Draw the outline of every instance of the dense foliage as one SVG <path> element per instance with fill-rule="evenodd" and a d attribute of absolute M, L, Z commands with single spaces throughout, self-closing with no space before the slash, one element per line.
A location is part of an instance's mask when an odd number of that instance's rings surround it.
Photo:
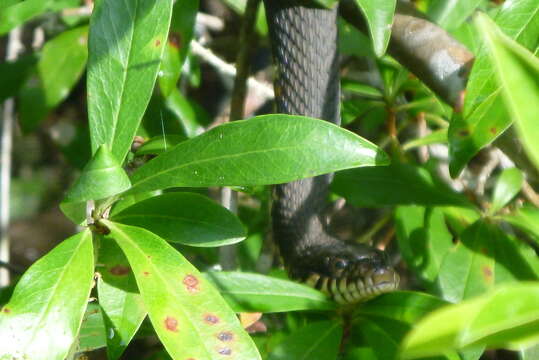
<path fill-rule="evenodd" d="M 465 64 L 466 89 L 445 78 L 446 95 L 427 88 L 429 74 L 462 71 L 447 60 L 453 48 L 432 52 L 432 62 L 414 76 L 397 61 L 399 49 L 391 35 L 398 23 L 395 0 L 354 0 L 362 12 L 366 35 L 344 20 L 339 24 L 342 59 L 342 128 L 312 118 L 274 114 L 254 116 L 267 93 L 264 82 L 250 78 L 247 98 L 260 105 L 247 109 L 252 118 L 218 125 L 221 114 L 200 104 L 229 103 L 229 90 L 214 90 L 216 77 L 229 87 L 226 66 L 214 53 L 204 53 L 203 42 L 213 37 L 214 52 L 229 58 L 252 44 L 237 42 L 239 25 L 247 0 L 97 0 L 83 4 L 78 0 L 4 0 L 0 5 L 0 45 L 6 53 L 16 28 L 44 32 L 46 42 L 0 64 L 0 101 L 16 101 L 18 140 L 39 134 L 62 160 L 62 166 L 77 174 L 59 207 L 80 230 L 47 253 L 0 291 L 0 359 L 73 359 L 85 354 L 93 358 L 119 359 L 125 351 L 140 359 L 413 359 L 418 358 L 464 360 L 510 356 L 524 360 L 539 359 L 539 199 L 537 195 L 539 160 L 539 2 L 535 0 L 414 1 L 415 9 L 464 44 L 476 58 Z M 387 249 L 401 275 L 403 289 L 351 308 L 341 309 L 322 292 L 288 280 L 269 239 L 271 185 L 336 171 L 332 189 L 335 227 L 344 237 Z M 254 58 L 266 56 L 260 71 L 269 69 L 267 51 L 267 31 L 261 3 L 254 24 L 259 45 L 248 49 Z M 235 212 L 216 201 L 216 187 L 229 186 L 239 193 Z M 226 15 L 226 29 L 204 29 L 200 9 Z M 13 189 L 41 181 L 36 178 L 24 181 L 19 172 L 14 172 Z M 426 37 L 404 39 L 421 47 L 439 46 Z M 14 191 L 14 214 L 26 205 Z M 324 0 L 322 6 L 336 6 L 336 1 Z M 501 355 L 489 349 L 515 350 Z M 235 245 L 231 265 L 229 245 Z M 200 64 L 207 61 L 218 70 Z"/>

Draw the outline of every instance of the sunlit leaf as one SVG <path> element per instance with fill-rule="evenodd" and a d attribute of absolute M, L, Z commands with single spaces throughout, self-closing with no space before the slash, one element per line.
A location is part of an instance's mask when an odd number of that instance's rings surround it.
<path fill-rule="evenodd" d="M 403 359 L 412 359 L 441 354 L 453 349 L 461 349 L 471 345 L 485 345 L 489 347 L 502 347 L 515 348 L 529 346 L 539 341 L 539 310 L 537 306 L 539 302 L 539 283 L 523 283 L 498 288 L 482 296 L 460 304 L 446 306 L 430 314 L 416 324 L 403 342 L 402 355 Z"/>
<path fill-rule="evenodd" d="M 330 310 L 335 308 L 335 303 L 329 299 L 321 292 L 305 285 L 300 284 L 291 281 L 279 279 L 258 274 L 234 272 L 208 272 L 206 275 L 208 279 L 216 285 L 220 292 L 230 305 L 237 312 L 280 312 L 300 310 Z"/>
<path fill-rule="evenodd" d="M 236 316 L 228 307 L 217 291 L 185 258 L 164 240 L 144 229 L 105 221 L 101 222 L 111 230 L 110 236 L 119 244 L 129 261 L 145 306 L 157 334 L 170 355 L 175 359 L 220 359 L 224 356 L 233 356 L 238 359 L 252 360 L 260 358 L 255 346 L 250 338 L 242 328 Z"/>
<path fill-rule="evenodd" d="M 90 24 L 88 75 L 87 79 L 88 103 L 92 149 L 94 154 L 102 144 L 108 145 L 117 161 L 122 163 L 127 153 L 151 95 L 167 39 L 172 9 L 172 0 L 155 1 L 151 0 L 129 0 L 125 1 L 103 0 L 95 4 Z"/>
<path fill-rule="evenodd" d="M 489 212 L 493 214 L 500 210 L 512 200 L 517 195 L 521 188 L 524 180 L 524 175 L 518 168 L 510 168 L 503 171 L 498 178 L 496 186 L 493 193 L 492 202 Z"/>
<path fill-rule="evenodd" d="M 356 1 L 367 21 L 369 32 L 373 41 L 374 53 L 379 57 L 383 56 L 389 43 L 391 32 L 391 28 L 396 5 L 396 0 L 356 0 Z"/>
<path fill-rule="evenodd" d="M 453 177 L 458 175 L 467 163 L 480 149 L 489 144 L 501 134 L 510 126 L 512 120 L 505 108 L 501 99 L 500 86 L 497 84 L 494 67 L 484 45 L 477 55 L 468 82 L 463 112 L 455 116 L 450 125 L 449 132 L 450 154 L 450 171 Z M 536 49 L 539 36 L 539 3 L 535 0 L 507 0 L 496 14 L 495 21 L 500 28 L 510 37 L 532 51 Z M 481 30 L 477 35 L 483 34 Z"/>
<path fill-rule="evenodd" d="M 107 355 L 109 360 L 114 360 L 119 358 L 137 331 L 147 314 L 141 296 L 138 292 L 135 279 L 127 260 L 116 243 L 109 239 L 101 241 L 99 252 L 99 265 L 98 270 L 101 275 L 98 279 L 97 286 L 99 301 L 102 310 L 106 332 Z"/>
<path fill-rule="evenodd" d="M 132 192 L 136 192 L 182 186 L 195 187 L 233 185 L 260 185 L 281 183 L 352 167 L 388 164 L 387 156 L 373 144 L 346 130 L 325 121 L 300 116 L 282 115 L 267 115 L 244 121 L 237 121 L 216 127 L 205 133 L 180 144 L 150 161 L 134 173 L 132 178 L 133 186 Z"/>
<path fill-rule="evenodd" d="M 539 126 L 537 122 L 537 103 L 539 99 L 539 83 L 537 79 L 539 75 L 539 60 L 525 48 L 501 33 L 491 21 L 485 16 L 479 16 L 476 22 L 477 26 L 484 36 L 494 63 L 495 72 L 501 84 L 502 92 L 507 108 L 516 121 L 520 136 L 530 157 L 535 163 L 536 167 L 539 167 L 539 145 L 537 141 L 539 134 Z"/>
<path fill-rule="evenodd" d="M 91 232 L 87 230 L 65 240 L 29 268 L 18 283 L 10 300 L 0 311 L 0 338 L 2 342 L 0 349 L 0 359 L 64 360 L 79 331 L 92 284 L 94 264 Z"/>

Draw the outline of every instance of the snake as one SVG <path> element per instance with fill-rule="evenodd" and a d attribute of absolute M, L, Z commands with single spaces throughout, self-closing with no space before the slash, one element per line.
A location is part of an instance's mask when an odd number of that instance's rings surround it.
<path fill-rule="evenodd" d="M 385 252 L 364 244 L 342 241 L 329 232 L 326 218 L 329 188 L 334 174 L 327 174 L 273 186 L 272 221 L 273 234 L 290 278 L 309 285 L 328 294 L 334 301 L 343 305 L 360 303 L 384 293 L 395 290 L 399 283 L 399 275 L 390 264 L 389 258 Z M 264 0 L 275 71 L 274 85 L 276 109 L 278 113 L 304 116 L 321 119 L 340 125 L 340 92 L 337 7 L 325 8 L 318 5 L 311 0 Z"/>

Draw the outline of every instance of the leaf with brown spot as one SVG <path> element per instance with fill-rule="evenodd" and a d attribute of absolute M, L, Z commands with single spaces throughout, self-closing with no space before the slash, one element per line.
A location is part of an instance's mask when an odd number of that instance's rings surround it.
<path fill-rule="evenodd" d="M 144 229 L 107 221 L 103 221 L 111 230 L 109 237 L 113 238 L 123 250 L 132 268 L 148 314 L 158 336 L 172 358 L 179 359 L 194 358 L 198 360 L 217 359 L 227 356 L 228 351 L 237 360 L 251 360 L 260 359 L 257 349 L 247 333 L 242 328 L 234 312 L 229 308 L 216 289 L 175 249 L 163 239 Z M 227 342 L 227 346 L 215 335 L 220 333 L 229 333 L 235 341 Z M 186 284 L 197 287 L 197 292 L 186 291 Z M 152 277 L 143 276 L 144 271 L 151 271 Z M 178 331 L 170 331 L 177 327 Z M 224 355 L 218 352 L 224 350 Z"/>
<path fill-rule="evenodd" d="M 136 284 L 135 278 L 128 261 L 117 244 L 113 241 L 102 241 L 100 247 L 98 263 L 103 265 L 112 271 L 104 271 L 102 275 L 97 282 L 97 287 L 99 298 L 99 303 L 104 314 L 104 320 L 106 331 L 107 356 L 109 360 L 115 360 L 119 358 L 132 339 L 142 323 L 147 314 Z M 116 276 L 116 274 L 120 273 L 123 276 Z M 116 269 L 113 273 L 112 269 Z"/>
<path fill-rule="evenodd" d="M 92 284 L 94 271 L 92 236 L 88 229 L 63 241 L 47 254 L 33 264 L 24 274 L 17 284 L 10 300 L 0 315 L 0 359 L 19 359 L 48 360 L 65 359 L 78 334 L 86 307 Z"/>

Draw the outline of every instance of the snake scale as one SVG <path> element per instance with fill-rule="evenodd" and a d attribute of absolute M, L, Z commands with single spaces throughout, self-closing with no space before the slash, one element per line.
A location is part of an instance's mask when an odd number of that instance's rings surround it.
<path fill-rule="evenodd" d="M 324 216 L 332 173 L 275 186 L 272 213 L 274 235 L 290 277 L 328 293 L 336 301 L 343 304 L 356 303 L 395 289 L 398 285 L 399 277 L 389 264 L 385 252 L 364 245 L 344 242 L 328 233 Z M 276 72 L 274 84 L 275 88 L 277 112 L 287 114 L 308 116 L 340 124 L 340 91 L 337 16 L 337 8 L 327 9 L 317 6 L 313 1 L 291 0 L 264 0 L 265 5 Z"/>

